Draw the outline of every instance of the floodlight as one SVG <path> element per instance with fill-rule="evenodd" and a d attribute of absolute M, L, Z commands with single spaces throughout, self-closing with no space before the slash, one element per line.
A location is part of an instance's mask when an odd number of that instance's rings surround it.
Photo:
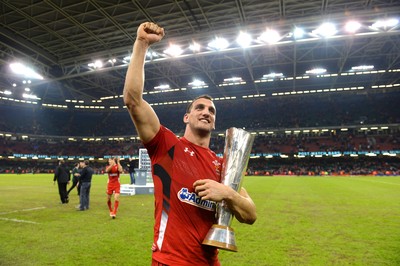
<path fill-rule="evenodd" d="M 295 39 L 299 39 L 303 37 L 305 33 L 303 29 L 299 28 L 296 27 L 293 31 L 293 35 Z"/>
<path fill-rule="evenodd" d="M 187 84 L 190 86 L 197 87 L 206 85 L 204 81 L 199 80 L 195 79 L 194 81 L 193 79 L 193 82 Z"/>
<path fill-rule="evenodd" d="M 348 22 L 347 22 L 345 26 L 345 30 L 350 33 L 354 33 L 358 31 L 361 27 L 362 26 L 359 22 L 355 21 L 350 21 Z"/>
<path fill-rule="evenodd" d="M 126 63 L 130 62 L 131 56 L 126 56 L 123 58 L 123 62 Z"/>
<path fill-rule="evenodd" d="M 273 79 L 274 78 L 279 78 L 283 77 L 283 73 L 269 73 L 271 74 L 267 74 L 263 75 L 263 78 L 267 79 L 269 78 Z"/>
<path fill-rule="evenodd" d="M 104 65 L 103 64 L 101 60 L 95 60 L 97 61 L 88 64 L 89 67 L 93 67 L 95 69 L 100 68 Z"/>
<path fill-rule="evenodd" d="M 337 32 L 335 25 L 332 23 L 327 23 L 329 22 L 325 23 L 324 23 L 319 27 L 313 31 L 312 30 L 312 34 L 317 35 L 324 37 L 329 37 L 335 35 Z"/>
<path fill-rule="evenodd" d="M 164 53 L 165 53 L 173 57 L 176 57 L 182 54 L 183 52 L 183 51 L 180 47 L 180 46 L 172 44 L 165 50 L 164 49 Z"/>
<path fill-rule="evenodd" d="M 359 66 L 355 66 L 350 69 L 353 71 L 359 71 L 370 70 L 374 69 L 374 66 L 372 65 L 361 65 Z"/>
<path fill-rule="evenodd" d="M 223 38 L 218 37 L 216 38 L 208 44 L 209 47 L 216 50 L 222 50 L 228 47 L 229 45 L 228 41 L 227 40 Z"/>
<path fill-rule="evenodd" d="M 170 89 L 170 86 L 167 84 L 162 84 L 164 85 L 161 85 L 154 87 L 154 89 L 158 89 L 162 90 L 166 89 Z"/>
<path fill-rule="evenodd" d="M 32 69 L 20 63 L 11 63 L 10 66 L 11 70 L 16 74 L 20 75 L 24 75 L 25 77 L 37 79 L 43 80 L 43 77 L 37 73 Z"/>
<path fill-rule="evenodd" d="M 242 81 L 242 78 L 240 77 L 234 77 L 230 78 L 224 79 L 224 82 L 238 82 Z"/>
<path fill-rule="evenodd" d="M 250 34 L 244 32 L 240 32 L 239 36 L 237 37 L 236 41 L 241 47 L 246 48 L 250 46 L 252 41 L 252 38 Z"/>
<path fill-rule="evenodd" d="M 150 58 L 154 58 L 159 56 L 157 53 L 157 52 L 149 50 L 146 54 L 147 57 Z"/>
<path fill-rule="evenodd" d="M 398 19 L 394 18 L 390 18 L 392 19 L 380 20 L 376 21 L 371 27 L 375 29 L 377 29 L 384 28 L 382 29 L 391 28 L 397 26 L 399 22 Z"/>
<path fill-rule="evenodd" d="M 25 92 L 22 96 L 23 98 L 32 99 L 40 100 L 41 99 L 36 96 L 37 95 L 29 94 L 25 94 Z"/>
<path fill-rule="evenodd" d="M 308 70 L 307 69 L 306 74 L 317 74 L 315 75 L 319 74 L 322 74 L 326 72 L 327 70 L 323 68 L 313 68 L 315 69 Z"/>
<path fill-rule="evenodd" d="M 200 51 L 201 46 L 199 46 L 201 45 L 195 42 L 193 42 L 189 47 L 189 49 L 193 51 L 193 52 L 197 52 Z"/>
<path fill-rule="evenodd" d="M 30 90 L 30 88 L 26 87 L 24 90 L 27 92 L 31 91 Z"/>
<path fill-rule="evenodd" d="M 258 38 L 259 41 L 266 43 L 273 44 L 278 42 L 281 38 L 280 34 L 275 30 L 267 29 L 266 31 L 261 34 Z"/>
<path fill-rule="evenodd" d="M 13 93 L 11 91 L 7 90 L 6 89 L 3 93 L 6 95 L 10 95 Z"/>

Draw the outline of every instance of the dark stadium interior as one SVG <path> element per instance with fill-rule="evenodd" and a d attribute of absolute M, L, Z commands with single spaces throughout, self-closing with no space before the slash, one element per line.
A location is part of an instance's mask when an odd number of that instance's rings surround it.
<path fill-rule="evenodd" d="M 154 46 L 146 64 L 145 99 L 152 104 L 164 125 L 182 136 L 184 128 L 182 118 L 187 101 L 201 94 L 209 94 L 214 98 L 217 109 L 217 125 L 211 148 L 221 154 L 223 150 L 224 138 L 220 136 L 228 127 L 240 127 L 257 134 L 248 171 L 259 174 L 318 173 L 325 171 L 338 173 L 342 170 L 348 173 L 398 173 L 400 166 L 400 24 L 382 27 L 372 27 L 377 20 L 400 19 L 400 2 L 396 0 L 312 0 L 308 1 L 280 0 L 193 1 L 129 0 L 114 1 L 74 0 L 45 1 L 1 0 L 0 24 L 0 172 L 11 171 L 21 166 L 29 172 L 33 169 L 52 170 L 57 159 L 64 156 L 101 158 L 110 155 L 133 156 L 142 147 L 121 97 L 127 64 L 124 58 L 130 55 L 138 25 L 146 20 L 158 23 L 167 30 L 165 39 Z M 267 28 L 279 30 L 281 39 L 274 44 L 256 41 L 248 48 L 239 47 L 235 40 L 240 30 L 250 32 L 254 38 Z M 44 79 L 32 79 L 29 85 L 23 83 L 24 78 L 11 72 L 9 64 L 13 62 L 24 62 L 33 67 Z M 324 22 L 334 22 L 337 28 L 336 36 L 327 38 L 310 33 Z M 217 37 L 225 37 L 231 44 L 226 50 L 218 51 L 207 47 L 207 43 Z M 343 31 L 346 22 L 351 19 L 359 20 L 362 25 L 358 34 Z M 184 54 L 176 58 L 164 52 L 169 44 L 180 44 Z M 294 39 L 292 32 L 295 27 L 302 27 L 306 33 L 304 39 Z M 51 159 L 20 159 L 17 155 L 45 155 Z M 187 48 L 194 40 L 203 47 L 199 52 L 191 52 Z M 88 65 L 95 60 L 103 60 L 103 67 L 96 69 Z M 312 68 L 325 68 L 326 72 L 319 74 L 306 73 Z M 204 86 L 196 87 L 189 85 L 195 78 L 204 81 Z M 28 85 L 30 94 L 38 98 L 27 99 L 22 96 Z M 241 77 L 240 82 L 228 84 L 226 78 Z M 362 65 L 374 67 L 368 70 L 355 70 L 351 68 Z M 341 152 L 341 158 L 332 157 L 330 152 Z M 165 90 L 154 88 L 165 84 L 171 86 Z M 265 76 L 272 73 L 282 73 L 282 76 Z M 376 151 L 377 157 L 364 155 Z M 323 158 L 316 157 L 317 152 L 323 152 Z M 303 153 L 306 158 L 294 158 Z M 354 152 L 361 156 L 350 157 Z M 286 160 L 281 155 L 290 156 Z"/>

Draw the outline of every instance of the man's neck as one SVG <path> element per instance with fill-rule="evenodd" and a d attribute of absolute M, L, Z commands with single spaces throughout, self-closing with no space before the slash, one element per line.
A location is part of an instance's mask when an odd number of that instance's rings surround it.
<path fill-rule="evenodd" d="M 184 134 L 184 138 L 192 143 L 202 147 L 209 148 L 211 133 L 208 133 L 203 135 L 199 134 L 195 134 L 190 130 L 186 129 Z"/>

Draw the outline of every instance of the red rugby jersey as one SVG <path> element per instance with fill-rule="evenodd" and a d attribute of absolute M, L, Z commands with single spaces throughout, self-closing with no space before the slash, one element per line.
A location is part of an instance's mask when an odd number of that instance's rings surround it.
<path fill-rule="evenodd" d="M 219 265 L 218 256 L 218 249 L 201 244 L 210 228 L 215 222 L 215 202 L 202 200 L 194 193 L 193 184 L 197 179 L 212 179 L 220 182 L 221 159 L 212 150 L 194 144 L 183 138 L 177 138 L 174 133 L 162 126 L 154 139 L 145 145 L 151 158 L 153 179 L 155 188 L 154 192 L 155 198 L 155 216 L 153 254 L 153 258 L 162 263 L 170 265 Z"/>
<path fill-rule="evenodd" d="M 111 169 L 108 173 L 108 184 L 119 184 L 120 182 L 120 174 L 118 170 L 118 166 L 116 163 L 115 165 L 111 167 Z"/>

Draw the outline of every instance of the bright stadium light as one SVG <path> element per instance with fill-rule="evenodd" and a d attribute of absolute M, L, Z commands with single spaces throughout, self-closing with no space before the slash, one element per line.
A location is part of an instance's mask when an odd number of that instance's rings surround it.
<path fill-rule="evenodd" d="M 304 34 L 305 36 L 305 31 L 301 28 L 296 27 L 293 31 L 293 36 L 295 39 L 299 39 L 303 38 Z"/>
<path fill-rule="evenodd" d="M 372 65 L 361 65 L 359 66 L 353 66 L 351 69 L 351 71 L 361 71 L 370 70 L 374 69 L 374 66 Z"/>
<path fill-rule="evenodd" d="M 224 82 L 241 82 L 242 80 L 242 78 L 240 77 L 231 77 L 233 78 L 228 78 L 224 79 Z"/>
<path fill-rule="evenodd" d="M 131 56 L 125 56 L 123 59 L 123 63 L 129 63 L 131 58 Z"/>
<path fill-rule="evenodd" d="M 355 21 L 348 21 L 345 25 L 345 30 L 350 33 L 354 33 L 358 31 L 361 27 L 362 26 L 359 22 Z"/>
<path fill-rule="evenodd" d="M 88 66 L 93 68 L 96 69 L 103 67 L 103 64 L 101 60 L 95 60 L 97 61 L 88 64 Z"/>
<path fill-rule="evenodd" d="M 279 42 L 281 38 L 280 34 L 275 30 L 268 29 L 260 35 L 257 39 L 258 40 L 264 43 L 274 44 L 275 43 Z"/>
<path fill-rule="evenodd" d="M 329 37 L 335 35 L 337 32 L 335 25 L 332 23 L 330 23 L 326 22 L 328 23 L 324 23 L 318 27 L 318 28 L 313 31 L 312 32 L 313 35 L 317 35 L 323 37 Z"/>
<path fill-rule="evenodd" d="M 189 47 L 189 49 L 193 51 L 194 52 L 199 52 L 201 48 L 200 44 L 196 43 L 197 42 L 193 42 Z"/>
<path fill-rule="evenodd" d="M 194 80 L 193 81 L 193 82 L 188 83 L 189 86 L 196 87 L 204 86 L 206 85 L 204 81 L 196 79 Z"/>
<path fill-rule="evenodd" d="M 11 70 L 16 74 L 21 75 L 23 75 L 28 78 L 38 79 L 43 80 L 44 78 L 33 70 L 32 68 L 26 66 L 21 63 L 11 63 L 10 66 Z"/>
<path fill-rule="evenodd" d="M 236 41 L 241 47 L 246 48 L 250 46 L 252 41 L 252 38 L 250 34 L 244 32 L 240 32 L 240 33 L 237 38 Z"/>
<path fill-rule="evenodd" d="M 326 73 L 327 70 L 323 68 L 313 68 L 315 69 L 308 70 L 307 69 L 306 74 L 314 74 L 316 75 Z"/>
<path fill-rule="evenodd" d="M 172 44 L 165 50 L 164 49 L 164 53 L 165 53 L 173 57 L 176 57 L 182 54 L 183 52 L 183 51 L 180 46 Z"/>
<path fill-rule="evenodd" d="M 170 86 L 167 84 L 162 84 L 164 85 L 160 85 L 153 88 L 156 89 L 161 90 L 170 89 Z"/>
<path fill-rule="evenodd" d="M 150 50 L 148 50 L 147 54 L 146 52 L 146 57 L 150 58 L 151 59 L 159 57 L 159 54 L 157 52 Z"/>
<path fill-rule="evenodd" d="M 227 40 L 223 38 L 217 37 L 209 43 L 208 46 L 209 47 L 211 48 L 219 51 L 227 48 L 228 46 L 229 48 L 229 44 Z"/>
<path fill-rule="evenodd" d="M 399 21 L 399 20 L 395 18 L 392 18 L 384 20 L 379 20 L 372 24 L 371 28 L 376 29 L 382 29 L 386 30 L 388 28 L 392 28 L 398 25 Z"/>
<path fill-rule="evenodd" d="M 40 97 L 39 99 L 36 95 L 30 94 L 24 94 L 26 93 L 22 94 L 23 99 L 24 98 L 31 99 L 40 100 Z"/>
<path fill-rule="evenodd" d="M 275 73 L 273 72 L 269 74 L 264 74 L 263 77 L 264 79 L 268 79 L 281 78 L 284 76 L 283 73 Z"/>

